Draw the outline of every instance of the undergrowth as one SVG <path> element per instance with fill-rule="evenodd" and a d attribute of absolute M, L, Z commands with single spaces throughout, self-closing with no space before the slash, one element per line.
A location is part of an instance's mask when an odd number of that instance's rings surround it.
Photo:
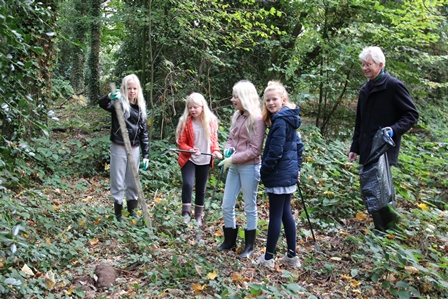
<path fill-rule="evenodd" d="M 62 121 L 57 126 L 68 130 L 55 132 L 48 138 L 40 138 L 14 146 L 16 162 L 14 169 L 2 169 L 2 176 L 20 184 L 23 188 L 11 188 L 3 182 L 0 195 L 0 294 L 9 298 L 86 298 L 94 292 L 97 298 L 150 298 L 154 297 L 171 298 L 320 298 L 325 295 L 337 298 L 448 298 L 448 214 L 447 209 L 448 189 L 446 160 L 448 149 L 448 139 L 445 134 L 447 114 L 440 114 L 446 120 L 431 126 L 429 121 L 404 136 L 399 163 L 392 171 L 397 192 L 397 210 L 401 219 L 400 230 L 377 236 L 370 231 L 371 225 L 359 192 L 358 165 L 348 162 L 347 155 L 351 131 L 342 131 L 337 139 L 325 140 L 313 125 L 304 125 L 300 130 L 306 147 L 301 178 L 302 199 L 296 192 L 292 205 L 298 226 L 298 253 L 303 265 L 297 270 L 278 268 L 274 272 L 254 266 L 251 260 L 238 260 L 237 252 L 220 253 L 214 249 L 222 240 L 222 220 L 220 206 L 225 180 L 217 181 L 218 169 L 211 170 L 208 190 L 206 227 L 201 231 L 194 222 L 184 224 L 180 215 L 180 201 L 181 177 L 175 153 L 163 153 L 173 145 L 171 140 L 151 142 L 151 170 L 139 173 L 153 225 L 149 229 L 141 218 L 135 219 L 126 218 L 122 226 L 115 221 L 108 193 L 108 130 L 102 129 L 108 118 L 94 109 L 76 108 L 73 115 L 91 114 L 92 120 L 89 126 L 75 116 Z M 94 265 L 106 263 L 119 270 L 119 278 L 115 285 L 107 289 L 94 291 L 74 282 L 83 277 L 93 277 Z M 262 253 L 266 238 L 268 219 L 267 201 L 262 184 L 259 191 L 259 225 L 255 258 Z M 237 204 L 237 220 L 240 225 L 239 242 L 243 236 L 244 218 L 242 199 Z M 277 245 L 277 255 L 282 256 L 287 248 L 282 237 Z M 308 223 L 302 200 L 306 203 L 312 227 Z M 220 128 L 220 142 L 225 143 L 225 128 Z"/>

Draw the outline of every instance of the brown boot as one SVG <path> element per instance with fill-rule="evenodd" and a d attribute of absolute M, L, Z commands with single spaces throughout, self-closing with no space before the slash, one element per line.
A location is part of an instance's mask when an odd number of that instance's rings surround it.
<path fill-rule="evenodd" d="M 195 205 L 195 219 L 198 225 L 198 226 L 202 226 L 203 222 L 202 224 L 202 217 L 204 206 Z"/>
<path fill-rule="evenodd" d="M 183 222 L 185 223 L 189 223 L 190 221 L 190 216 L 191 204 L 189 203 L 183 203 L 182 205 L 182 209 L 181 214 L 182 212 Z"/>

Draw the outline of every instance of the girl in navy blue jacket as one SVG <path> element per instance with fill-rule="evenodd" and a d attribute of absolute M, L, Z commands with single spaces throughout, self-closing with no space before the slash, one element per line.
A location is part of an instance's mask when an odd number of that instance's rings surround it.
<path fill-rule="evenodd" d="M 263 119 L 270 129 L 265 144 L 260 172 L 261 178 L 269 198 L 269 221 L 267 241 L 265 254 L 260 256 L 256 262 L 269 268 L 274 269 L 274 254 L 277 242 L 279 238 L 282 222 L 284 227 L 288 250 L 284 257 L 279 260 L 281 264 L 293 267 L 300 267 L 300 262 L 296 254 L 296 224 L 291 211 L 291 196 L 296 190 L 300 175 L 300 168 L 302 160 L 302 154 L 304 147 L 297 130 L 301 124 L 301 119 L 299 115 L 300 108 L 289 102 L 287 93 L 283 85 L 276 81 L 270 81 L 264 92 Z"/>

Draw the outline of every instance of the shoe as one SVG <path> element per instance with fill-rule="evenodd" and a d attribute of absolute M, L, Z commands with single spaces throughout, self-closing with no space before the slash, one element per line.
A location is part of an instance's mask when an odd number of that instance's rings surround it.
<path fill-rule="evenodd" d="M 275 263 L 274 258 L 270 259 L 271 260 L 266 260 L 264 254 L 263 254 L 253 263 L 256 265 L 262 265 L 272 270 L 274 270 L 275 266 Z"/>
<path fill-rule="evenodd" d="M 290 257 L 289 258 L 287 254 L 285 254 L 285 256 L 280 259 L 279 262 L 281 264 L 285 266 L 287 266 L 293 268 L 300 268 L 301 264 L 299 259 L 298 256 Z"/>

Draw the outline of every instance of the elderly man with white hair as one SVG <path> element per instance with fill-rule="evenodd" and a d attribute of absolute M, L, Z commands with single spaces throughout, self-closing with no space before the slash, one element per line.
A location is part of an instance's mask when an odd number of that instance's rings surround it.
<path fill-rule="evenodd" d="M 379 128 L 387 128 L 389 134 L 392 138 L 396 146 L 389 149 L 387 153 L 389 165 L 396 165 L 398 162 L 398 157 L 402 135 L 408 131 L 418 120 L 419 114 L 404 83 L 391 75 L 384 70 L 386 63 L 385 57 L 382 51 L 379 47 L 372 46 L 363 49 L 359 56 L 363 72 L 368 81 L 361 88 L 359 94 L 353 138 L 348 157 L 350 161 L 356 161 L 359 154 L 359 163 L 363 165 L 368 157 L 371 151 L 373 139 Z M 392 226 L 398 221 L 395 213 L 388 206 L 376 212 L 372 213 L 375 228 L 381 231 L 384 231 Z"/>

